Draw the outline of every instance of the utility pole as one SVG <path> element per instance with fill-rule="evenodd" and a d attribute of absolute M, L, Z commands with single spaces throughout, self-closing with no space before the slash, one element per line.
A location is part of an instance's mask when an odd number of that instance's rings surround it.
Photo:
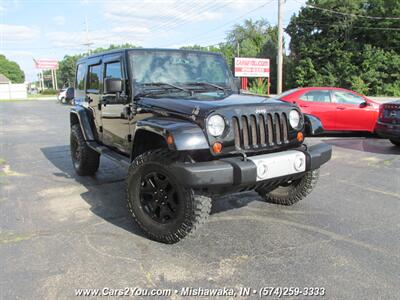
<path fill-rule="evenodd" d="M 278 0 L 278 44 L 277 65 L 277 94 L 278 94 L 282 93 L 282 89 L 283 67 L 283 18 L 284 0 Z"/>
<path fill-rule="evenodd" d="M 87 16 L 85 16 L 85 20 L 86 34 L 86 43 L 82 44 L 85 46 L 87 46 L 87 51 L 89 55 L 90 53 L 90 47 L 93 43 L 90 42 L 89 35 L 89 31 L 88 20 Z"/>

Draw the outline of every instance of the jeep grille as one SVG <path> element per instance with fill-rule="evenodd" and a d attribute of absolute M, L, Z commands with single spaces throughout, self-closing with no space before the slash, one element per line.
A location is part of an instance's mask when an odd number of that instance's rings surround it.
<path fill-rule="evenodd" d="M 288 136 L 288 120 L 285 113 L 275 113 L 271 114 L 256 114 L 238 116 L 232 117 L 232 126 L 234 131 L 235 145 L 236 149 L 255 149 L 272 147 L 289 143 Z"/>

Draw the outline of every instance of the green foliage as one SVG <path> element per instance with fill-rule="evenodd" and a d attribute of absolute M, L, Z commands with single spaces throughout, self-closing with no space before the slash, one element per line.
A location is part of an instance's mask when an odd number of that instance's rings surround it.
<path fill-rule="evenodd" d="M 395 0 L 308 0 L 308 4 L 321 8 L 303 7 L 297 15 L 292 17 L 285 31 L 291 36 L 290 53 L 291 63 L 295 66 L 291 86 L 337 86 L 351 89 L 366 94 L 395 96 L 399 94 L 400 74 L 400 30 L 390 30 L 390 28 L 400 28 L 400 20 L 362 18 L 355 15 L 389 17 L 398 16 L 400 12 L 400 2 Z M 343 14 L 332 13 L 331 11 L 343 12 Z"/>
<path fill-rule="evenodd" d="M 23 83 L 25 79 L 25 76 L 19 65 L 15 62 L 8 60 L 5 56 L 0 54 L 0 74 L 2 74 L 8 78 L 13 83 Z"/>
<path fill-rule="evenodd" d="M 75 78 L 76 66 L 77 61 L 84 56 L 83 54 L 80 54 L 76 55 L 72 55 L 74 56 L 66 55 L 59 63 L 59 68 L 57 71 L 58 85 L 61 87 L 66 87 L 73 86 Z"/>
<path fill-rule="evenodd" d="M 255 78 L 255 80 L 252 80 L 249 87 L 249 91 L 256 94 L 261 95 L 267 95 L 268 93 L 268 80 L 266 79 L 261 79 Z"/>
<path fill-rule="evenodd" d="M 76 64 L 79 59 L 88 55 L 86 52 L 81 54 L 73 55 L 66 55 L 59 63 L 59 68 L 57 72 L 58 83 L 59 87 L 67 87 L 74 86 L 75 75 L 76 69 Z M 91 54 L 98 53 L 106 51 L 115 49 L 128 48 L 136 48 L 138 47 L 131 44 L 127 43 L 126 44 L 118 45 L 111 44 L 109 47 L 105 48 L 101 47 L 91 50 Z"/>
<path fill-rule="evenodd" d="M 276 66 L 277 46 L 276 48 L 277 34 L 277 27 L 269 25 L 267 21 L 263 19 L 255 21 L 248 19 L 242 24 L 236 24 L 227 35 L 226 42 L 220 43 L 216 46 L 210 46 L 206 47 L 197 45 L 183 47 L 180 49 L 186 49 L 216 52 L 222 53 L 231 69 L 233 69 L 234 57 L 238 55 L 241 57 L 250 57 L 269 58 L 271 65 L 271 92 L 276 92 L 276 86 Z M 289 61 L 285 61 L 284 69 L 289 69 Z M 249 84 L 257 86 L 253 79 L 250 79 Z M 288 80 L 292 77 L 288 76 Z"/>
<path fill-rule="evenodd" d="M 54 89 L 46 89 L 42 91 L 41 94 L 44 95 L 56 95 L 58 91 Z"/>

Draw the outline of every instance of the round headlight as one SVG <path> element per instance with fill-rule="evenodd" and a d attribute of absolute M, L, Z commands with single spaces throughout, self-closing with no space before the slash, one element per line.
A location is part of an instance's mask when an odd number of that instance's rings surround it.
<path fill-rule="evenodd" d="M 296 110 L 291 110 L 289 114 L 289 120 L 291 127 L 295 129 L 299 127 L 300 123 L 300 119 L 301 119 L 299 112 Z"/>
<path fill-rule="evenodd" d="M 225 121 L 223 117 L 219 115 L 212 115 L 208 120 L 207 125 L 207 129 L 209 134 L 215 137 L 222 135 L 223 131 L 224 133 L 225 125 Z"/>

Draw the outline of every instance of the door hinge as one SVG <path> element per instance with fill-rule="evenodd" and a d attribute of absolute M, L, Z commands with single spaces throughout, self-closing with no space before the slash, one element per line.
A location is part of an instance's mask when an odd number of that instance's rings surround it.
<path fill-rule="evenodd" d="M 101 126 L 99 126 L 99 132 L 103 132 L 103 127 Z"/>
<path fill-rule="evenodd" d="M 131 142 L 132 140 L 132 135 L 130 134 L 128 134 L 127 137 L 128 142 Z"/>

